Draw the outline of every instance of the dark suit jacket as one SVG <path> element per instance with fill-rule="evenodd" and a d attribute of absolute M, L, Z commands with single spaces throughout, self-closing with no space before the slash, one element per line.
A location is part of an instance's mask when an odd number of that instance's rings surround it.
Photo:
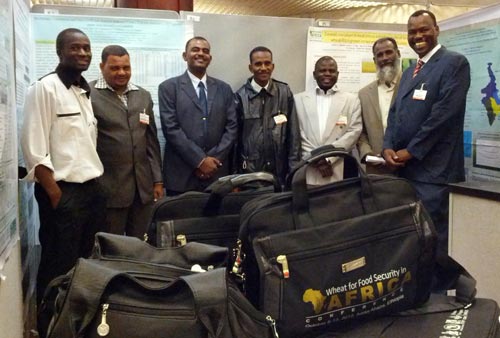
<path fill-rule="evenodd" d="M 214 180 L 229 173 L 229 163 L 228 156 L 237 135 L 237 120 L 235 108 L 235 99 L 231 87 L 226 83 L 211 77 L 207 77 L 208 109 L 208 135 L 204 135 L 203 119 L 203 112 L 198 100 L 197 93 L 186 71 L 183 75 L 169 79 L 161 83 L 158 90 L 159 104 L 162 129 L 166 140 L 163 164 L 164 183 L 167 189 L 180 192 L 191 190 L 201 190 Z M 212 179 L 207 181 L 200 180 L 195 176 L 194 172 L 205 156 L 211 156 L 220 160 L 223 165 Z"/>
<path fill-rule="evenodd" d="M 421 182 L 430 183 L 448 183 L 461 181 L 465 179 L 464 172 L 463 129 L 467 92 L 470 85 L 470 65 L 464 56 L 441 47 L 422 68 L 415 78 L 411 78 L 415 67 L 411 67 L 404 72 L 396 99 L 390 110 L 383 149 L 391 148 L 397 150 L 406 148 L 414 157 L 400 170 L 400 176 Z M 422 88 L 427 91 L 425 100 L 414 99 L 415 90 Z"/>
<path fill-rule="evenodd" d="M 96 80 L 90 83 L 91 89 L 91 98 L 93 110 L 98 123 L 97 151 L 104 166 L 104 174 L 99 180 L 106 192 L 107 198 L 107 207 L 118 208 L 129 207 L 132 203 L 137 189 L 142 202 L 146 204 L 153 200 L 153 187 L 155 182 L 162 182 L 161 171 L 161 156 L 156 127 L 152 108 L 153 104 L 150 93 L 140 87 L 138 91 L 131 91 L 127 93 L 127 99 L 128 109 L 113 91 L 106 89 L 95 89 Z M 149 117 L 149 125 L 140 123 L 139 114 L 145 112 Z"/>

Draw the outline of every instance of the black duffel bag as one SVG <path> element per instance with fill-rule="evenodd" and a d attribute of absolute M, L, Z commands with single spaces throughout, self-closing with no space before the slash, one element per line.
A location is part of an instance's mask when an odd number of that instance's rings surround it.
<path fill-rule="evenodd" d="M 436 235 L 430 218 L 408 181 L 395 177 L 368 175 L 360 168 L 360 177 L 350 179 L 307 190 L 305 179 L 306 166 L 324 157 L 339 156 L 350 157 L 346 151 L 326 147 L 307 160 L 293 173 L 292 191 L 250 201 L 242 210 L 240 235 L 241 247 L 236 256 L 232 271 L 236 276 L 244 276 L 247 295 L 260 310 L 276 318 L 281 337 L 301 337 L 317 334 L 358 320 L 414 308 L 426 302 L 430 294 L 435 262 Z"/>
<path fill-rule="evenodd" d="M 92 259 L 79 259 L 76 265 L 69 273 L 54 280 L 50 288 L 58 290 L 53 307 L 54 312 L 47 337 L 52 338 L 178 338 L 185 337 L 200 338 L 277 337 L 273 319 L 256 310 L 233 284 L 227 281 L 224 267 L 211 269 L 211 265 L 219 266 L 220 254 L 228 249 L 198 243 L 176 248 L 155 248 L 135 238 L 100 233 L 96 237 L 96 245 Z M 208 272 L 194 272 L 188 267 L 195 263 Z M 203 252 L 213 259 L 203 258 Z"/>

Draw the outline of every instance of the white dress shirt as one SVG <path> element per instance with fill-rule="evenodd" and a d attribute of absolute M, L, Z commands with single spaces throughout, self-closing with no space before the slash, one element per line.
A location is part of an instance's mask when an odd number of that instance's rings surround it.
<path fill-rule="evenodd" d="M 204 86 L 206 95 L 208 98 L 207 83 L 207 76 L 206 74 L 200 79 L 191 73 L 192 72 L 187 71 L 187 73 L 189 77 L 198 96 L 199 98 L 199 83 L 202 82 Z"/>
<path fill-rule="evenodd" d="M 35 180 L 34 172 L 36 166 L 42 165 L 52 170 L 56 181 L 62 180 L 67 182 L 82 183 L 103 175 L 103 166 L 96 151 L 97 121 L 94 117 L 88 92 L 78 86 L 72 85 L 67 88 L 56 73 L 51 73 L 31 85 L 27 92 L 24 109 L 24 119 L 21 134 L 21 144 L 28 173 L 25 180 Z"/>
<path fill-rule="evenodd" d="M 316 87 L 316 95 L 317 105 L 318 121 L 319 139 L 323 138 L 326 127 L 328 117 L 333 100 L 335 92 L 337 89 L 336 85 L 325 92 L 322 88 Z"/>

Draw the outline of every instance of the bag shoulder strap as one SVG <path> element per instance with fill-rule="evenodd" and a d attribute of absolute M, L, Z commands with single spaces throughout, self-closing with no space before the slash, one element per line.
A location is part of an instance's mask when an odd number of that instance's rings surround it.
<path fill-rule="evenodd" d="M 209 332 L 209 338 L 219 337 L 223 331 L 227 316 L 227 297 L 226 268 L 219 268 L 205 272 L 181 277 L 186 283 L 192 291 L 197 309 L 196 312 L 200 320 Z"/>
<path fill-rule="evenodd" d="M 92 321 L 97 311 L 103 293 L 110 281 L 122 272 L 113 270 L 98 264 L 92 260 L 80 258 L 75 265 L 72 279 L 67 298 L 68 302 L 66 310 L 69 311 L 70 326 L 74 337 L 81 337 L 85 329 Z"/>
<path fill-rule="evenodd" d="M 464 267 L 447 254 L 441 252 L 436 255 L 436 264 L 437 274 L 439 281 L 439 286 L 443 291 L 448 290 L 455 290 L 455 297 L 450 297 L 443 294 L 432 294 L 427 302 L 420 307 L 398 313 L 399 316 L 407 316 L 429 314 L 434 313 L 449 312 L 469 307 L 474 302 L 476 294 L 476 281 Z"/>

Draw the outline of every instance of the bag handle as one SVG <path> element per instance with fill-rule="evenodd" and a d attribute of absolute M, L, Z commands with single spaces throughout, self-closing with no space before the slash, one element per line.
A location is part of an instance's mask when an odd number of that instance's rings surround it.
<path fill-rule="evenodd" d="M 355 162 L 358 169 L 359 177 L 353 180 L 360 180 L 361 189 L 360 196 L 364 213 L 372 213 L 378 210 L 375 201 L 371 182 L 367 175 L 356 159 L 343 148 L 337 148 L 331 145 L 327 145 L 314 149 L 309 157 L 305 159 L 296 167 L 292 171 L 287 178 L 287 182 L 286 187 L 292 190 L 292 210 L 294 221 L 297 227 L 310 227 L 314 226 L 314 222 L 311 216 L 309 208 L 309 199 L 306 181 L 306 170 L 309 165 L 321 159 L 328 157 L 341 157 Z"/>
<path fill-rule="evenodd" d="M 220 178 L 207 187 L 204 191 L 211 194 L 204 208 L 203 214 L 206 216 L 214 216 L 218 214 L 220 207 L 225 196 L 234 191 L 235 188 L 242 187 L 248 183 L 259 182 L 267 186 L 274 186 L 274 192 L 281 192 L 281 187 L 275 176 L 270 173 L 264 172 L 254 172 L 256 173 L 237 174 L 225 176 Z"/>
<path fill-rule="evenodd" d="M 68 291 L 68 308 L 70 312 L 70 325 L 73 336 L 79 338 L 84 337 L 85 331 L 95 317 L 105 290 L 112 280 L 119 277 L 127 278 L 141 285 L 146 286 L 128 273 L 103 266 L 96 260 L 80 258 L 75 266 L 71 285 Z M 227 292 L 224 267 L 201 273 L 183 276 L 167 286 L 167 288 L 181 281 L 185 282 L 191 290 L 196 304 L 196 312 L 202 324 L 210 334 L 210 337 L 216 338 L 223 328 L 224 324 L 224 319 L 227 315 Z"/>
<path fill-rule="evenodd" d="M 91 322 L 97 313 L 99 304 L 105 289 L 112 279 L 122 272 L 105 267 L 89 259 L 79 258 L 74 268 L 72 279 L 67 295 L 69 304 L 68 305 L 70 324 L 73 336 L 77 338 L 83 337 L 85 330 Z"/>
<path fill-rule="evenodd" d="M 208 331 L 210 338 L 216 338 L 220 336 L 226 323 L 227 313 L 227 299 L 226 268 L 218 268 L 201 273 L 180 277 L 189 287 L 192 291 L 197 309 L 196 310 L 198 317 Z"/>
<path fill-rule="evenodd" d="M 135 237 L 125 236 L 101 232 L 98 232 L 95 236 L 95 241 L 92 256 L 93 259 L 110 258 L 114 258 L 160 264 L 168 264 L 190 269 L 193 264 L 210 265 L 220 266 L 226 261 L 228 254 L 227 248 L 202 243 L 192 242 L 180 247 L 167 247 L 161 248 L 155 247 Z"/>

